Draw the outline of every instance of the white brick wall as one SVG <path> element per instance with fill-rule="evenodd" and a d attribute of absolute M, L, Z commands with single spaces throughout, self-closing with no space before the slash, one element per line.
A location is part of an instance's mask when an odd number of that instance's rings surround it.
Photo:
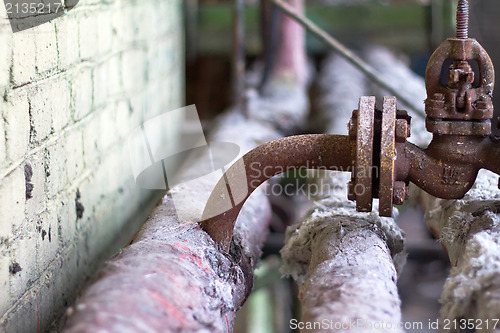
<path fill-rule="evenodd" d="M 99 263 L 127 241 L 155 202 L 153 193 L 136 187 L 133 180 L 126 143 L 128 134 L 143 121 L 183 105 L 183 37 L 181 0 L 80 0 L 79 4 L 65 15 L 45 24 L 12 34 L 3 5 L 0 5 L 0 308 L 0 332 L 31 332 L 37 330 L 38 319 L 42 330 L 46 329 L 74 299 L 79 287 L 94 271 Z"/>

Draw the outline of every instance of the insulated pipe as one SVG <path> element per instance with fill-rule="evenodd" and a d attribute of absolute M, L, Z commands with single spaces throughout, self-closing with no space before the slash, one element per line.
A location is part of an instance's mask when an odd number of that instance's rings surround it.
<path fill-rule="evenodd" d="M 231 166 L 215 187 L 208 201 L 202 217 L 201 227 L 227 252 L 229 248 L 234 227 L 237 217 L 243 205 L 253 191 L 267 179 L 287 171 L 302 169 L 317 169 L 341 171 L 351 171 L 354 164 L 353 159 L 356 144 L 346 136 L 322 134 L 304 135 L 288 137 L 269 142 L 252 150 Z M 227 200 L 223 200 L 227 194 L 231 198 L 232 208 L 226 210 Z"/>

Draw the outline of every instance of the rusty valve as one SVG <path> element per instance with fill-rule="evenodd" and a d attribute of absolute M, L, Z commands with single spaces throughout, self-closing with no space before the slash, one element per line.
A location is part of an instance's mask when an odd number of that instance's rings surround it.
<path fill-rule="evenodd" d="M 408 197 L 408 183 L 412 182 L 430 194 L 443 199 L 458 199 L 463 197 L 474 184 L 478 172 L 482 167 L 500 175 L 500 139 L 491 135 L 491 120 L 493 116 L 492 96 L 494 85 L 494 69 L 490 57 L 476 40 L 467 37 L 468 7 L 466 0 L 460 0 L 457 15 L 457 37 L 446 40 L 431 56 L 426 72 L 426 83 L 427 97 L 425 104 L 427 130 L 433 133 L 433 139 L 425 150 L 406 141 L 410 134 L 410 118 L 405 111 L 396 110 L 396 97 L 384 97 L 382 110 L 375 110 L 375 97 L 361 97 L 358 108 L 353 113 L 349 125 L 349 135 L 305 135 L 285 138 L 267 143 L 249 152 L 234 164 L 217 184 L 208 201 L 200 225 L 224 249 L 228 252 L 236 219 L 245 201 L 262 182 L 290 168 L 325 168 L 331 170 L 352 170 L 351 179 L 348 185 L 348 199 L 356 202 L 356 210 L 363 212 L 371 212 L 373 198 L 379 198 L 379 215 L 392 216 L 393 205 L 401 205 Z M 226 207 L 226 201 L 220 200 L 228 194 L 231 198 L 232 207 Z M 447 83 L 441 82 L 441 72 L 447 71 Z M 263 173 L 248 166 L 257 165 L 269 172 Z M 233 184 L 246 177 L 245 182 L 236 188 Z M 477 63 L 478 73 L 474 73 L 472 63 Z M 448 68 L 443 68 L 450 58 L 452 62 Z"/>
<path fill-rule="evenodd" d="M 438 47 L 430 58 L 425 76 L 427 97 L 425 104 L 427 130 L 434 134 L 449 135 L 489 135 L 491 131 L 491 120 L 493 116 L 493 108 L 492 97 L 494 86 L 494 68 L 490 57 L 480 44 L 474 39 L 468 38 L 468 3 L 464 0 L 460 0 L 457 12 L 457 38 L 449 38 Z M 441 80 L 443 70 L 447 70 L 447 83 L 443 84 Z M 479 69 L 477 78 L 470 64 L 475 64 Z M 443 68 L 450 59 L 452 62 L 449 68 Z"/>

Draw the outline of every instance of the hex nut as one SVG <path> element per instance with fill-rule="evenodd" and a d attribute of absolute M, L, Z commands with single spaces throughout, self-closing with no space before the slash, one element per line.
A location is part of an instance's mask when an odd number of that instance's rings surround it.
<path fill-rule="evenodd" d="M 394 185 L 393 192 L 393 204 L 396 205 L 402 205 L 406 199 L 408 195 L 408 188 L 405 182 L 401 181 L 396 181 Z"/>
<path fill-rule="evenodd" d="M 410 127 L 406 119 L 397 119 L 396 122 L 396 129 L 395 134 L 397 143 L 398 142 L 405 142 L 406 140 L 410 135 Z"/>

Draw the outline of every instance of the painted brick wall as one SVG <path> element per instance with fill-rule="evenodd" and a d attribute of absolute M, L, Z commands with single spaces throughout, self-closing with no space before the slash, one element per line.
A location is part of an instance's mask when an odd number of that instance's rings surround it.
<path fill-rule="evenodd" d="M 143 121 L 183 105 L 184 86 L 182 0 L 81 0 L 76 7 L 63 16 L 31 29 L 12 33 L 4 6 L 0 4 L 0 332 L 33 332 L 46 329 L 74 299 L 81 285 L 95 270 L 99 263 L 127 241 L 153 205 L 158 194 L 137 188 L 133 180 L 127 148 L 127 135 Z"/>

